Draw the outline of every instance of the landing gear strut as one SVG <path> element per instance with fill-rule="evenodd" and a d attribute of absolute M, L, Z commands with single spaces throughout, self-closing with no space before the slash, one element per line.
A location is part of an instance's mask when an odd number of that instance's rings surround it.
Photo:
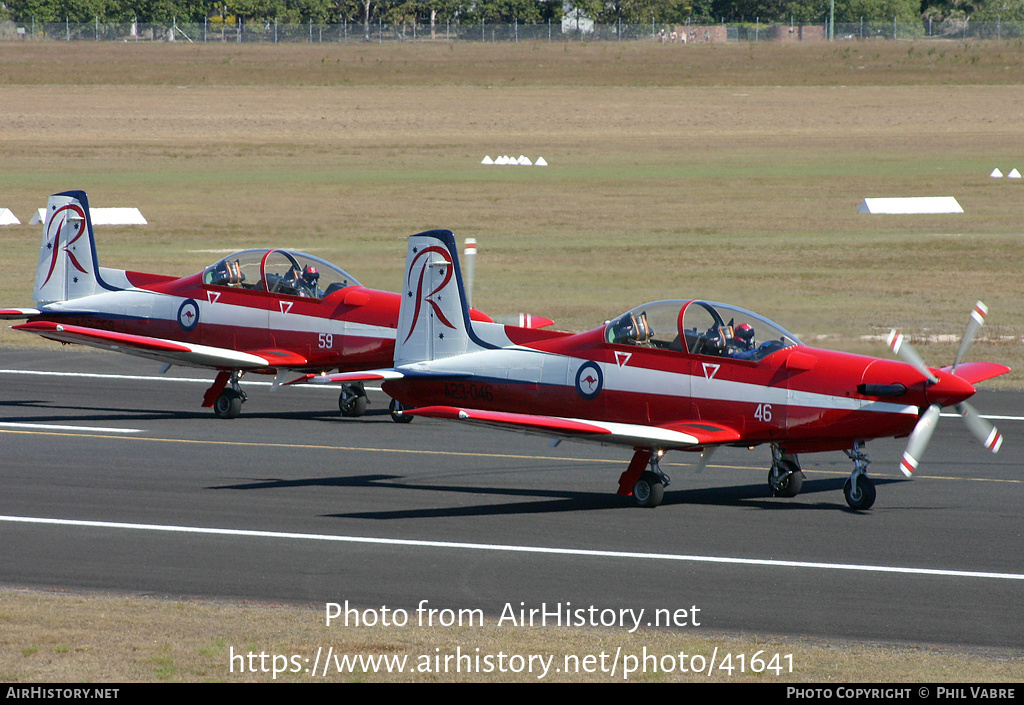
<path fill-rule="evenodd" d="M 235 370 L 231 372 L 229 378 L 223 382 L 224 386 L 213 402 L 213 411 L 218 418 L 227 419 L 232 419 L 239 416 L 242 404 L 246 399 L 246 395 L 241 389 L 238 382 L 243 372 Z M 220 376 L 226 373 L 221 372 L 214 386 L 221 382 Z"/>
<path fill-rule="evenodd" d="M 339 406 L 342 416 L 347 417 L 357 417 L 361 416 L 365 413 L 367 402 L 367 398 L 362 383 L 343 385 L 339 398 Z"/>
<path fill-rule="evenodd" d="M 777 497 L 795 497 L 801 491 L 804 476 L 800 468 L 797 456 L 783 453 L 777 445 L 772 444 L 771 448 L 773 459 L 773 463 L 768 475 L 768 483 L 773 495 Z"/>
<path fill-rule="evenodd" d="M 669 477 L 660 470 L 659 463 L 662 451 L 654 452 L 647 449 L 637 449 L 629 466 L 620 478 L 619 494 L 631 494 L 638 506 L 654 508 L 662 502 L 665 488 L 670 482 Z M 650 469 L 646 471 L 642 468 L 649 463 Z"/>
<path fill-rule="evenodd" d="M 844 496 L 849 506 L 856 510 L 866 510 L 872 506 L 876 497 L 876 491 L 873 483 L 866 473 L 866 469 L 870 462 L 864 449 L 865 443 L 861 441 L 855 443 L 853 449 L 844 451 L 850 459 L 854 461 L 854 470 L 844 486 Z"/>

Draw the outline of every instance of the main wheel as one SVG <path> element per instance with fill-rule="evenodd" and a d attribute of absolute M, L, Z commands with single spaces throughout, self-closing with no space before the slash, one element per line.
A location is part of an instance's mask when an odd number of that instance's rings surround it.
<path fill-rule="evenodd" d="M 342 390 L 339 397 L 339 406 L 342 416 L 347 417 L 357 417 L 362 416 L 365 412 L 367 403 L 367 399 L 362 389 L 353 385 L 345 385 Z"/>
<path fill-rule="evenodd" d="M 844 495 L 848 504 L 852 509 L 859 510 L 865 510 L 870 508 L 874 503 L 876 496 L 876 491 L 873 483 L 868 476 L 861 474 L 857 481 L 857 491 L 855 495 L 852 491 L 852 484 L 851 479 L 847 480 L 844 486 Z"/>
<path fill-rule="evenodd" d="M 770 470 L 768 476 L 768 483 L 775 497 L 795 497 L 801 491 L 804 475 L 796 464 L 787 460 L 781 460 L 778 465 L 773 466 Z"/>
<path fill-rule="evenodd" d="M 398 413 L 406 408 L 397 399 L 391 399 L 389 406 L 389 412 L 392 420 L 397 423 L 409 423 L 413 420 L 414 416 Z"/>
<path fill-rule="evenodd" d="M 240 413 L 242 402 L 242 397 L 239 392 L 226 387 L 216 399 L 213 406 L 214 413 L 217 417 L 225 419 L 232 419 L 237 417 Z"/>
<path fill-rule="evenodd" d="M 656 507 L 662 502 L 664 494 L 664 485 L 661 479 L 656 473 L 648 471 L 642 474 L 633 487 L 633 497 L 638 506 L 645 507 Z"/>

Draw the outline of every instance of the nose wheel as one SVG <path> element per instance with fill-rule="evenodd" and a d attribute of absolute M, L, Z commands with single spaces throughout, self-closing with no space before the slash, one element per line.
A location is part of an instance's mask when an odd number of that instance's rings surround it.
<path fill-rule="evenodd" d="M 865 451 L 863 442 L 857 442 L 851 450 L 844 451 L 854 462 L 854 471 L 844 485 L 844 496 L 851 509 L 858 510 L 865 510 L 871 508 L 875 502 L 876 492 L 873 481 L 866 475 L 866 469 L 870 462 Z"/>

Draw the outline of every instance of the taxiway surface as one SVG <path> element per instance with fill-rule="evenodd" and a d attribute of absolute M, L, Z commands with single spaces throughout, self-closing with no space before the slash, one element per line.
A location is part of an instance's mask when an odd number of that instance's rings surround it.
<path fill-rule="evenodd" d="M 1024 646 L 1019 607 L 1024 600 L 1024 471 L 1024 394 L 980 393 L 973 401 L 981 413 L 994 416 L 1006 439 L 998 455 L 987 454 L 955 418 L 943 418 L 914 481 L 904 480 L 897 467 L 905 440 L 873 441 L 868 446 L 879 498 L 871 511 L 853 512 L 845 504 L 841 489 L 853 466 L 841 452 L 804 456 L 804 491 L 794 499 L 772 498 L 766 485 L 769 449 L 721 449 L 703 474 L 695 475 L 696 455 L 670 453 L 661 467 L 673 478 L 660 508 L 640 509 L 614 493 L 629 450 L 571 442 L 552 447 L 542 438 L 422 419 L 401 426 L 390 421 L 384 395 L 372 392 L 368 416 L 356 420 L 338 417 L 336 389 L 298 387 L 272 392 L 258 376 L 242 381 L 250 397 L 240 418 L 223 422 L 198 405 L 212 374 L 177 367 L 162 377 L 153 363 L 122 356 L 75 351 L 6 350 L 0 358 L 0 484 L 0 582 L 10 585 L 317 603 L 348 601 L 361 607 L 479 609 L 495 618 L 508 608 L 644 610 L 644 626 L 653 625 L 654 610 L 688 610 L 693 629 L 1011 648 Z"/>

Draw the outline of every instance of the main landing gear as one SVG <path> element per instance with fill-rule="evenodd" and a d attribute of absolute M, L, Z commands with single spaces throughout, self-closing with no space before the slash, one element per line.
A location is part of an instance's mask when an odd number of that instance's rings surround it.
<path fill-rule="evenodd" d="M 361 416 L 365 413 L 367 404 L 367 397 L 362 383 L 344 384 L 339 397 L 339 406 L 342 416 L 347 417 L 357 417 Z"/>
<path fill-rule="evenodd" d="M 232 371 L 222 370 L 218 374 L 212 386 L 208 389 L 204 398 L 204 406 L 211 406 L 216 416 L 223 419 L 232 419 L 239 416 L 242 405 L 246 399 L 246 395 L 241 389 L 238 383 L 243 372 L 236 370 Z"/>
<path fill-rule="evenodd" d="M 247 397 L 238 384 L 245 371 L 233 370 L 234 371 L 222 370 L 218 374 L 214 382 L 204 395 L 204 407 L 211 407 L 218 418 L 233 419 L 240 415 L 241 407 Z M 343 385 L 339 398 L 339 408 L 343 417 L 361 417 L 365 412 L 367 404 L 367 397 L 362 383 Z"/>
<path fill-rule="evenodd" d="M 772 444 L 771 448 L 773 459 L 773 463 L 768 475 L 768 483 L 773 495 L 777 497 L 795 497 L 801 491 L 804 476 L 800 468 L 798 459 L 796 455 L 783 453 L 777 445 Z"/>
<path fill-rule="evenodd" d="M 663 500 L 665 487 L 669 484 L 670 480 L 668 476 L 660 470 L 659 463 L 663 451 L 654 451 L 647 449 L 637 449 L 629 466 L 620 477 L 618 494 L 631 495 L 638 507 L 657 507 Z M 643 470 L 647 465 L 651 466 L 649 470 Z"/>

